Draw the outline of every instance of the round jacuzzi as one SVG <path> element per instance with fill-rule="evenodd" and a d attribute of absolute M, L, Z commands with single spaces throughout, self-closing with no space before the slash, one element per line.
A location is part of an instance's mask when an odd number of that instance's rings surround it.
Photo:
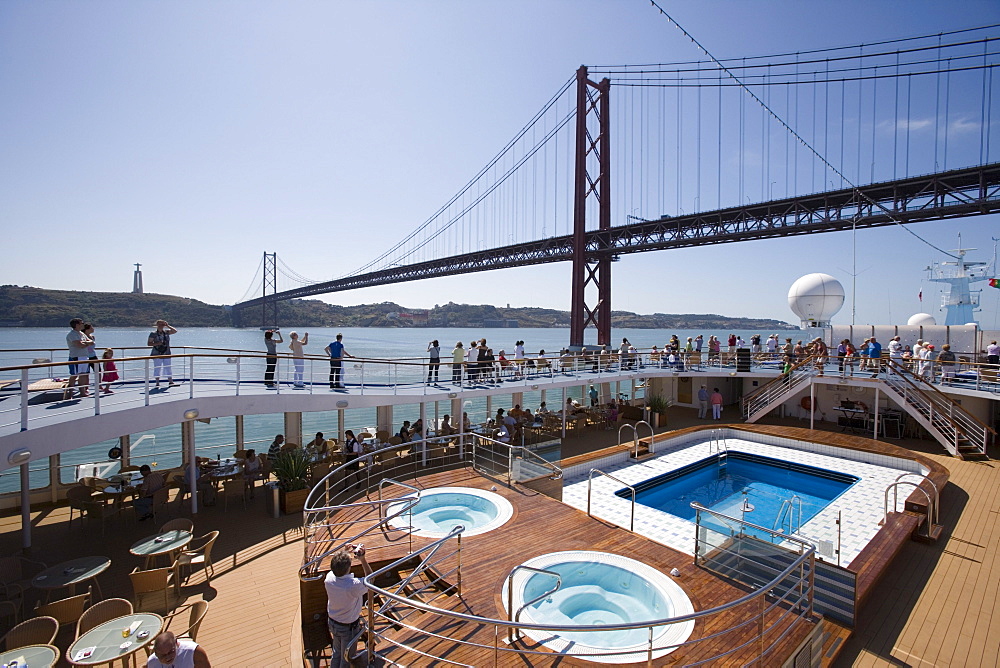
<path fill-rule="evenodd" d="M 482 534 L 502 526 L 513 516 L 513 505 L 501 495 L 489 491 L 462 487 L 440 487 L 421 491 L 419 501 L 412 509 L 390 520 L 390 525 L 397 528 L 412 528 L 414 535 L 429 537 L 441 537 L 446 535 L 457 525 L 464 525 L 463 537 Z M 402 503 L 389 505 L 386 511 L 387 515 L 393 515 L 406 506 Z"/>
<path fill-rule="evenodd" d="M 526 607 L 518 619 L 521 623 L 586 627 L 668 619 L 693 613 L 693 607 L 688 596 L 670 577 L 639 561 L 609 553 L 585 551 L 567 551 L 543 555 L 527 561 L 522 565 L 557 573 L 561 578 L 561 584 L 557 590 Z M 561 631 L 556 633 L 522 628 L 520 632 L 555 652 L 567 652 L 575 655 L 613 653 L 607 656 L 587 656 L 588 660 L 605 663 L 618 663 L 646 660 L 649 641 L 649 627 L 612 631 Z M 519 568 L 513 576 L 512 601 L 508 601 L 508 582 L 504 584 L 503 598 L 508 610 L 517 611 L 525 604 L 553 588 L 557 583 L 551 575 Z M 687 639 L 693 631 L 694 620 L 653 627 L 653 658 L 661 657 L 673 651 L 675 645 Z"/>

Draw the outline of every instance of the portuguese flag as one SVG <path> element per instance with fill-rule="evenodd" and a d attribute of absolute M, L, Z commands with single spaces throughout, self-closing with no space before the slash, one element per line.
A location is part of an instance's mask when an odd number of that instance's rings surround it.
<path fill-rule="evenodd" d="M 1000 279 L 996 278 L 991 278 L 993 279 L 989 279 L 989 286 L 992 287 L 996 288 L 1000 288 Z"/>

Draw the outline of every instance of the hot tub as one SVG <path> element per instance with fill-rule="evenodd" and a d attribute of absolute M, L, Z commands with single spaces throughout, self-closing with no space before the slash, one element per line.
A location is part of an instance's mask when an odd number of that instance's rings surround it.
<path fill-rule="evenodd" d="M 455 487 L 440 487 L 421 491 L 419 502 L 409 511 L 390 520 L 390 525 L 396 528 L 406 529 L 412 526 L 414 536 L 441 537 L 446 535 L 457 525 L 463 525 L 465 529 L 462 534 L 466 537 L 486 533 L 502 526 L 513 517 L 513 505 L 498 493 L 473 488 Z M 389 505 L 386 512 L 389 516 L 400 511 L 404 503 Z"/>
<path fill-rule="evenodd" d="M 546 554 L 527 561 L 523 565 L 558 573 L 563 580 L 558 590 L 525 608 L 518 620 L 523 623 L 582 627 L 624 624 L 632 622 L 665 620 L 693 613 L 693 607 L 687 595 L 670 577 L 639 561 L 609 553 L 585 551 L 569 551 Z M 582 655 L 615 652 L 607 656 L 588 656 L 588 660 L 606 663 L 616 663 L 646 660 L 649 641 L 649 627 L 612 631 L 561 631 L 557 633 L 522 628 L 522 633 L 553 651 Z M 503 593 L 505 606 L 515 612 L 530 601 L 556 585 L 553 576 L 519 569 L 513 576 L 512 602 L 507 600 L 507 582 Z M 687 639 L 695 626 L 692 621 L 653 626 L 653 658 L 662 657 L 674 650 L 673 646 Z"/>

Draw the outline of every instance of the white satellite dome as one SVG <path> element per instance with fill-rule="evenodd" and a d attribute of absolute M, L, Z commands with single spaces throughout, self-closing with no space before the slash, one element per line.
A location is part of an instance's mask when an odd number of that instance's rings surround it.
<path fill-rule="evenodd" d="M 933 326 L 937 324 L 935 318 L 931 314 L 925 313 L 916 313 L 909 318 L 907 322 L 907 326 Z"/>
<path fill-rule="evenodd" d="M 813 273 L 801 277 L 792 284 L 788 294 L 788 300 L 791 310 L 801 319 L 803 328 L 810 327 L 829 327 L 831 318 L 843 307 L 845 299 L 845 292 L 841 283 L 832 276 L 822 273 Z"/>

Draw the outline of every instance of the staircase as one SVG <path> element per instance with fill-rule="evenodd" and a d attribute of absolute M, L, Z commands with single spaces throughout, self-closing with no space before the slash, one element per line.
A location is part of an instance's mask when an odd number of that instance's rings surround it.
<path fill-rule="evenodd" d="M 787 376 L 782 375 L 762 386 L 752 393 L 741 400 L 742 411 L 745 422 L 752 423 L 764 416 L 775 407 L 795 395 L 809 384 L 815 373 L 813 357 L 808 357 L 794 366 Z"/>
<path fill-rule="evenodd" d="M 992 430 L 931 384 L 891 360 L 884 360 L 884 370 L 877 379 L 880 388 L 942 444 L 950 454 L 966 459 L 986 459 L 986 447 Z M 783 402 L 797 394 L 816 379 L 811 357 L 794 366 L 789 375 L 774 379 L 743 399 L 741 403 L 744 420 L 749 423 L 755 422 Z"/>
<path fill-rule="evenodd" d="M 991 429 L 965 410 L 957 403 L 941 392 L 933 385 L 891 360 L 886 360 L 885 372 L 880 377 L 882 389 L 890 396 L 943 445 L 952 455 L 967 459 L 986 459 L 986 447 Z"/>

